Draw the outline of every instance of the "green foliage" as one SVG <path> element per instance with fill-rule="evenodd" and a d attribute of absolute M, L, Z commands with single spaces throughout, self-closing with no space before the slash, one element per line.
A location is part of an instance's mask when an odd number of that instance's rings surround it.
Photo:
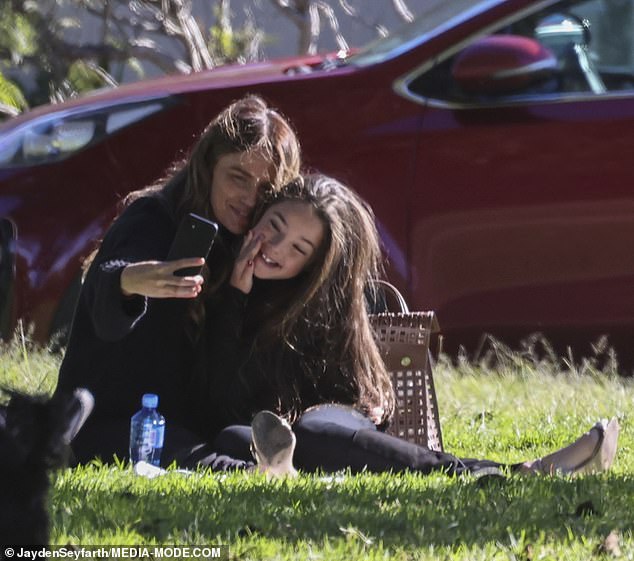
<path fill-rule="evenodd" d="M 27 17 L 23 14 L 16 12 L 11 9 L 11 5 L 7 1 L 0 9 L 0 53 L 8 53 L 9 57 L 4 54 L 1 57 L 10 59 L 13 64 L 17 64 L 21 62 L 24 57 L 34 55 L 37 49 L 37 32 Z"/>
<path fill-rule="evenodd" d="M 103 74 L 95 65 L 83 60 L 77 60 L 70 65 L 68 72 L 68 82 L 76 93 L 83 93 L 106 86 Z"/>
<path fill-rule="evenodd" d="M 35 30 L 26 16 L 11 9 L 10 3 L 3 3 L 0 7 L 0 114 L 13 115 L 28 109 L 28 103 L 18 84 L 10 80 L 1 70 L 21 63 L 25 57 L 33 55 L 37 47 Z"/>
<path fill-rule="evenodd" d="M 245 54 L 254 38 L 255 30 L 246 27 L 236 31 L 232 29 L 224 29 L 219 26 L 212 26 L 209 31 L 209 42 L 208 47 L 214 58 L 222 63 L 237 62 L 245 62 Z"/>
<path fill-rule="evenodd" d="M 28 104 L 19 87 L 13 82 L 7 78 L 0 71 L 0 104 L 14 108 L 18 112 L 24 111 L 28 108 Z"/>
<path fill-rule="evenodd" d="M 6 76 L 0 80 L 0 104 L 22 110 L 27 109 L 29 105 L 33 106 L 52 101 L 60 101 L 94 89 L 113 84 L 112 80 L 105 70 L 90 58 L 72 57 L 62 46 L 66 31 L 80 26 L 78 19 L 69 17 L 56 17 L 55 4 L 33 2 L 29 0 L 3 3 L 0 9 L 0 68 L 22 67 L 26 70 L 24 76 L 29 75 L 28 87 L 21 83 L 7 82 Z M 20 72 L 15 72 L 15 76 L 20 76 Z"/>
<path fill-rule="evenodd" d="M 234 30 L 231 24 L 231 17 L 225 5 L 219 4 L 213 10 L 217 23 L 209 29 L 209 37 L 207 47 L 210 53 L 219 64 L 223 64 L 237 62 L 245 62 L 250 58 L 248 56 L 253 44 L 263 39 L 262 34 L 249 19 L 241 28 Z"/>

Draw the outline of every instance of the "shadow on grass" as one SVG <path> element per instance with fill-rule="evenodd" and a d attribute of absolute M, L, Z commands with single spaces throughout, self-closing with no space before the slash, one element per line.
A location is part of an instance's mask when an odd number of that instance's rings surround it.
<path fill-rule="evenodd" d="M 471 479 L 450 479 L 443 476 L 419 477 L 410 475 L 345 477 L 340 483 L 309 478 L 269 483 L 255 476 L 232 476 L 224 481 L 210 476 L 185 478 L 175 483 L 176 474 L 139 484 L 132 479 L 106 488 L 59 484 L 52 497 L 53 527 L 79 538 L 95 534 L 112 535 L 121 530 L 138 534 L 143 540 L 164 542 L 178 536 L 203 536 L 211 544 L 255 535 L 291 543 L 307 540 L 318 541 L 355 535 L 390 546 L 413 547 L 475 545 L 508 540 L 509 531 L 530 540 L 548 538 L 564 541 L 579 538 L 603 538 L 613 529 L 623 532 L 632 529 L 634 518 L 634 479 L 628 476 L 591 476 L 579 479 L 533 477 L 484 482 Z"/>

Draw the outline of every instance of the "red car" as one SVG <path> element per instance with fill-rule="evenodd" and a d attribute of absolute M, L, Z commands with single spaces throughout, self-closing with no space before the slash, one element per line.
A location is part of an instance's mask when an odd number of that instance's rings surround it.
<path fill-rule="evenodd" d="M 307 164 L 352 184 L 374 207 L 389 259 L 389 278 L 405 292 L 412 307 L 436 310 L 450 351 L 460 343 L 475 345 L 484 331 L 512 341 L 536 330 L 565 343 L 588 343 L 604 332 L 626 347 L 634 325 L 634 37 L 634 0 L 430 0 L 424 14 L 407 28 L 348 57 L 319 57 L 279 60 L 131 84 L 63 104 L 38 108 L 3 125 L 0 135 L 0 332 L 10 336 L 19 317 L 34 324 L 35 337 L 42 341 L 69 322 L 80 281 L 80 265 L 115 215 L 119 198 L 159 177 L 171 161 L 185 150 L 220 108 L 249 91 L 261 94 L 290 118 L 302 139 Z"/>

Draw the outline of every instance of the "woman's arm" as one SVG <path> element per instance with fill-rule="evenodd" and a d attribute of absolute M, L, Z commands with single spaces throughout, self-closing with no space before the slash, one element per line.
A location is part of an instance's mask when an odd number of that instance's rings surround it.
<path fill-rule="evenodd" d="M 204 258 L 186 258 L 172 261 L 143 261 L 136 263 L 128 263 L 121 272 L 120 283 L 121 292 L 126 297 L 137 295 L 154 298 L 196 298 L 202 289 L 203 278 L 200 274 L 187 277 L 175 276 L 175 272 L 181 269 L 191 267 L 202 267 L 205 262 Z"/>
<path fill-rule="evenodd" d="M 108 231 L 87 273 L 82 290 L 82 296 L 87 304 L 92 321 L 98 336 L 106 340 L 118 340 L 130 332 L 147 311 L 149 297 L 195 297 L 199 292 L 202 278 L 173 276 L 173 271 L 191 263 L 192 259 L 169 263 L 161 261 L 167 253 L 176 229 L 175 222 L 167 208 L 158 199 L 146 198 L 137 201 L 125 210 Z"/>

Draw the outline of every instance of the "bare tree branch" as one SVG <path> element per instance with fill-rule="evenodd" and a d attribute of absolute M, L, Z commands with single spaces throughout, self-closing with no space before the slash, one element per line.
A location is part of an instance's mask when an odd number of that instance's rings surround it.
<path fill-rule="evenodd" d="M 245 31 L 250 35 L 250 40 L 246 48 L 245 53 L 246 59 L 249 61 L 253 61 L 258 60 L 260 52 L 260 46 L 264 37 L 264 32 L 256 27 L 255 21 L 251 9 L 245 9 L 247 20 L 245 27 Z"/>
<path fill-rule="evenodd" d="M 312 37 L 312 19 L 309 12 L 311 0 L 271 0 L 274 6 L 278 8 L 283 14 L 295 24 L 299 32 L 298 53 L 303 54 L 310 52 L 313 44 Z"/>
<path fill-rule="evenodd" d="M 223 33 L 231 33 L 232 29 L 230 15 L 230 0 L 218 0 L 218 13 L 219 27 Z"/>
<path fill-rule="evenodd" d="M 409 22 L 413 21 L 414 17 L 412 13 L 404 0 L 392 0 L 393 7 L 397 13 L 404 21 Z"/>
<path fill-rule="evenodd" d="M 157 0 L 117 0 L 120 6 L 127 8 L 134 17 L 123 15 L 112 9 L 106 14 L 107 4 L 93 4 L 86 0 L 80 0 L 83 7 L 95 17 L 102 18 L 107 17 L 109 23 L 117 28 L 118 34 L 123 41 L 132 34 L 138 36 L 145 32 L 164 33 L 180 42 L 190 61 L 186 66 L 195 70 L 211 68 L 216 65 L 209 51 L 200 29 L 191 13 L 192 0 L 160 0 L 160 6 L 155 6 Z M 153 57 L 151 61 L 161 68 L 166 64 L 162 60 L 163 56 Z M 149 60 L 148 56 L 141 52 L 143 58 Z"/>
<path fill-rule="evenodd" d="M 388 35 L 388 31 L 386 27 L 380 23 L 372 22 L 367 21 L 347 0 L 339 0 L 340 5 L 345 14 L 362 23 L 366 27 L 373 29 L 379 37 L 384 37 Z"/>
<path fill-rule="evenodd" d="M 317 43 L 319 38 L 321 27 L 318 5 L 311 3 L 309 6 L 309 19 L 310 39 L 308 47 L 306 51 L 307 54 L 315 54 L 317 51 Z"/>
<path fill-rule="evenodd" d="M 284 16 L 291 20 L 299 29 L 306 23 L 308 9 L 305 1 L 302 7 L 300 10 L 296 1 L 291 5 L 292 0 L 271 0 L 272 4 L 282 12 Z"/>
<path fill-rule="evenodd" d="M 177 18 L 183 30 L 183 35 L 186 40 L 191 53 L 193 70 L 197 71 L 206 68 L 213 68 L 215 64 L 210 54 L 199 27 L 196 22 L 191 13 L 191 0 L 173 0 L 176 10 Z"/>
<path fill-rule="evenodd" d="M 298 49 L 299 53 L 313 54 L 317 52 L 318 42 L 322 28 L 321 16 L 325 18 L 334 35 L 339 50 L 348 50 L 348 44 L 340 29 L 338 18 L 331 4 L 326 0 L 271 0 L 272 4 L 287 18 L 296 26 L 299 32 L 299 40 Z M 378 23 L 369 22 L 348 0 L 338 0 L 339 5 L 347 16 L 351 17 L 360 22 L 365 26 L 375 30 L 379 36 L 386 36 L 388 32 L 385 26 Z M 406 22 L 412 21 L 414 17 L 405 0 L 392 0 L 392 5 L 398 16 Z"/>
<path fill-rule="evenodd" d="M 117 61 L 124 61 L 132 57 L 146 60 L 154 64 L 166 73 L 182 72 L 187 69 L 191 72 L 191 67 L 169 55 L 158 50 L 153 46 L 132 43 L 124 50 L 111 45 L 97 44 L 90 44 L 78 45 L 66 42 L 52 35 L 48 40 L 51 50 L 59 60 L 71 61 L 79 59 L 99 59 L 103 57 Z"/>
<path fill-rule="evenodd" d="M 339 28 L 339 22 L 333 9 L 325 0 L 270 0 L 273 4 L 288 18 L 297 26 L 300 35 L 299 40 L 298 51 L 302 54 L 316 54 L 318 41 L 321 31 L 321 21 L 320 12 L 325 16 L 334 35 L 339 49 L 347 50 L 348 46 Z"/>
<path fill-rule="evenodd" d="M 105 84 L 106 84 L 110 87 L 115 87 L 119 85 L 117 81 L 102 67 L 92 62 L 89 61 L 85 63 L 87 67 L 101 78 Z"/>
<path fill-rule="evenodd" d="M 334 11 L 331 6 L 322 0 L 319 0 L 314 3 L 324 14 L 327 18 L 331 29 L 335 37 L 339 50 L 348 51 L 349 47 L 339 28 L 339 23 Z"/>

